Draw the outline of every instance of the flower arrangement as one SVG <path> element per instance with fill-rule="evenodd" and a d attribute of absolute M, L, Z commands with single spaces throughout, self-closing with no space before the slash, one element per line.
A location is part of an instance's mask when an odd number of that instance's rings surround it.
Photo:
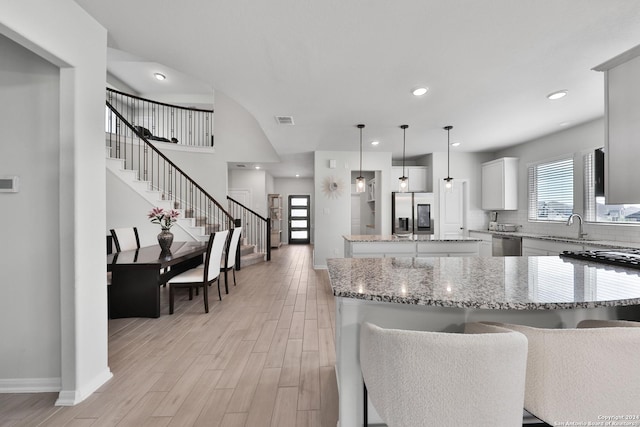
<path fill-rule="evenodd" d="M 176 221 L 180 213 L 175 210 L 165 211 L 163 208 L 155 207 L 148 213 L 148 217 L 152 223 L 156 223 L 161 225 L 162 230 L 168 231 Z"/>

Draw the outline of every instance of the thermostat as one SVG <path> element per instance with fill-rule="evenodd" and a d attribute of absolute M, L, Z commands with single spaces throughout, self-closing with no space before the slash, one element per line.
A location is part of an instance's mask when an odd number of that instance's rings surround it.
<path fill-rule="evenodd" d="M 19 180 L 18 176 L 0 176 L 0 192 L 17 193 L 19 188 Z"/>

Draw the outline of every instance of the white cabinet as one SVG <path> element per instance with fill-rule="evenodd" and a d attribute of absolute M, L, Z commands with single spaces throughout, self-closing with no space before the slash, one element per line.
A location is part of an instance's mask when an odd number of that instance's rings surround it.
<path fill-rule="evenodd" d="M 370 258 L 393 257 L 431 257 L 464 256 L 478 256 L 478 241 L 402 241 L 382 241 L 378 242 L 358 241 L 351 241 L 345 240 L 345 257 L 350 258 Z"/>
<path fill-rule="evenodd" d="M 564 251 L 582 251 L 584 247 L 582 244 L 574 243 L 527 238 L 522 238 L 522 256 L 551 256 L 558 255 Z"/>
<path fill-rule="evenodd" d="M 605 183 L 605 191 L 608 204 L 640 203 L 640 191 L 637 185 L 629 185 L 637 180 L 637 167 L 640 162 L 640 152 L 637 148 L 637 142 L 640 136 L 640 47 L 637 46 L 594 68 L 595 71 L 605 71 L 605 170 L 606 174 Z"/>
<path fill-rule="evenodd" d="M 405 176 L 408 178 L 408 192 L 427 192 L 431 190 L 431 177 L 429 171 L 429 167 L 425 166 L 405 166 L 404 171 Z M 397 182 L 399 178 L 403 175 L 403 167 L 392 167 L 392 181 Z"/>
<path fill-rule="evenodd" d="M 479 257 L 492 257 L 492 235 L 487 233 L 483 233 L 470 231 L 469 233 L 469 237 L 478 239 L 482 240 L 479 243 Z"/>
<path fill-rule="evenodd" d="M 488 162 L 482 164 L 482 209 L 487 210 L 517 210 L 518 200 L 517 194 L 518 158 L 508 157 L 503 158 Z"/>

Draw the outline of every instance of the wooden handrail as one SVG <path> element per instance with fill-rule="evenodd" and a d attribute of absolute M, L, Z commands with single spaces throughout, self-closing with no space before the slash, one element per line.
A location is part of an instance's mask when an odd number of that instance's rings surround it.
<path fill-rule="evenodd" d="M 210 110 L 206 109 L 201 109 L 190 107 L 186 107 L 170 104 L 160 102 L 148 99 L 118 91 L 107 87 L 107 91 L 112 92 L 116 94 L 125 96 L 131 98 L 147 102 L 172 108 L 201 112 L 208 113 L 214 113 L 213 109 Z"/>

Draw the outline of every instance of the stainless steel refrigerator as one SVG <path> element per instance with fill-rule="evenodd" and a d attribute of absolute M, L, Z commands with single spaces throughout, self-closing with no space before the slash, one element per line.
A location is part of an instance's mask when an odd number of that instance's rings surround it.
<path fill-rule="evenodd" d="M 398 192 L 392 192 L 392 231 L 394 235 L 420 234 L 434 234 L 434 212 L 433 208 L 434 202 L 434 197 L 433 193 L 416 192 L 408 192 L 404 193 Z"/>

